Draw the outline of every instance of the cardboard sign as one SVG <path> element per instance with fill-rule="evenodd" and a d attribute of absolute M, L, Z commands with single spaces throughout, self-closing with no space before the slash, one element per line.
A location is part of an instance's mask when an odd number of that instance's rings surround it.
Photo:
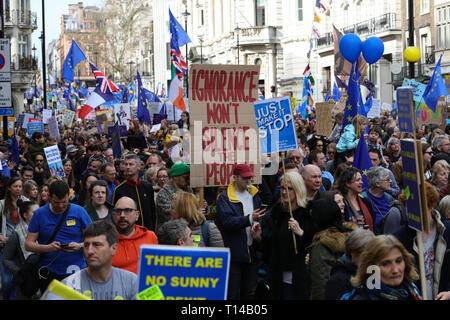
<path fill-rule="evenodd" d="M 413 98 L 412 89 L 407 87 L 406 88 L 401 87 L 397 89 L 397 95 L 398 117 L 398 125 L 400 132 L 410 133 L 414 135 L 415 133 L 413 102 Z"/>
<path fill-rule="evenodd" d="M 231 183 L 233 168 L 239 163 L 246 163 L 252 168 L 255 174 L 253 183 L 257 184 L 261 183 L 261 172 L 258 131 L 255 119 L 254 103 L 258 100 L 258 87 L 260 66 L 240 65 L 191 65 L 189 72 L 191 141 L 191 187 L 225 186 Z"/>
<path fill-rule="evenodd" d="M 261 146 L 261 153 L 263 154 L 293 150 L 298 148 L 297 140 L 290 101 L 289 97 L 278 98 L 255 102 L 255 108 L 256 120 L 259 131 L 259 135 Z"/>
<path fill-rule="evenodd" d="M 156 246 L 141 246 L 138 277 L 139 279 L 139 292 L 144 292 L 148 287 L 158 286 L 166 300 L 226 300 L 230 258 L 230 253 L 228 248 L 200 248 L 180 246 L 172 246 L 158 245 Z"/>
<path fill-rule="evenodd" d="M 65 173 L 64 173 L 62 161 L 60 155 L 59 149 L 57 145 L 55 145 L 50 147 L 44 148 L 45 155 L 47 160 L 48 166 L 50 170 L 50 174 L 53 176 L 65 177 Z"/>
<path fill-rule="evenodd" d="M 320 135 L 325 135 L 323 136 L 329 137 L 331 133 L 333 128 L 332 115 L 332 111 L 334 107 L 333 103 L 331 102 L 325 102 L 321 103 L 316 103 L 316 126 L 315 124 L 316 133 Z"/>
<path fill-rule="evenodd" d="M 424 103 L 419 104 L 419 107 L 416 106 L 415 112 L 415 116 L 417 125 L 428 124 L 432 124 L 443 125 L 445 128 L 446 120 L 448 117 L 448 109 L 450 106 L 450 96 L 441 96 L 438 101 L 436 105 L 436 111 L 434 112 Z"/>

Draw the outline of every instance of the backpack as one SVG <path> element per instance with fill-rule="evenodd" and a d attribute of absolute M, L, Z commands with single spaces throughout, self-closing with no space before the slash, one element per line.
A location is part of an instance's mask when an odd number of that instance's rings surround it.
<path fill-rule="evenodd" d="M 209 226 L 210 222 L 211 221 L 207 220 L 202 224 L 202 235 L 205 246 L 206 247 L 210 246 L 209 245 Z"/>
<path fill-rule="evenodd" d="M 406 208 L 404 208 L 398 200 L 396 200 L 391 203 L 391 208 L 396 207 L 400 212 L 401 221 L 400 219 L 400 225 L 403 226 L 407 225 L 407 215 Z M 391 209 L 381 220 L 379 225 L 381 234 L 384 234 L 384 230 L 385 224 L 387 218 L 391 212 Z"/>

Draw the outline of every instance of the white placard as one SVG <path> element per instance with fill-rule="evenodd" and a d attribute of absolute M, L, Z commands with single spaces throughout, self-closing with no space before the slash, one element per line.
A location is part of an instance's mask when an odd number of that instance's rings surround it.
<path fill-rule="evenodd" d="M 375 118 L 380 116 L 381 112 L 381 108 L 382 104 L 381 99 L 373 99 L 372 107 L 371 108 L 367 115 L 367 118 L 370 119 Z"/>

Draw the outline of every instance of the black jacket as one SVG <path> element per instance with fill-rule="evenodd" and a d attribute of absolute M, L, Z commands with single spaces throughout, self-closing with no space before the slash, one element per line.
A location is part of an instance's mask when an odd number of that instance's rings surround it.
<path fill-rule="evenodd" d="M 339 300 L 346 293 L 350 292 L 355 288 L 351 285 L 350 280 L 352 276 L 356 275 L 357 270 L 357 266 L 348 256 L 344 255 L 336 262 L 331 271 L 329 280 L 326 284 L 325 289 L 325 300 Z"/>
<path fill-rule="evenodd" d="M 156 222 L 156 211 L 155 207 L 153 186 L 149 183 L 145 181 L 138 180 L 137 184 L 131 181 L 126 180 L 115 188 L 112 201 L 114 206 L 120 197 L 126 196 L 132 199 L 136 202 L 138 209 L 140 212 L 139 218 L 136 224 L 144 227 L 154 232 L 155 232 Z"/>
<path fill-rule="evenodd" d="M 297 247 L 297 254 L 295 254 L 292 232 L 288 228 L 288 221 L 290 218 L 290 214 L 282 209 L 281 200 L 272 209 L 269 217 L 263 222 L 263 239 L 264 243 L 263 247 L 267 249 L 265 252 L 265 258 L 269 265 L 269 283 L 271 299 L 282 299 L 283 271 L 291 271 L 293 275 L 293 282 L 295 299 L 301 299 L 305 300 L 309 299 L 309 288 L 307 270 L 305 263 L 305 259 L 307 252 L 306 248 L 311 245 L 315 227 L 312 216 L 310 214 L 310 210 L 305 208 L 298 208 L 292 212 L 293 216 L 299 223 L 304 232 L 303 237 L 295 236 Z"/>

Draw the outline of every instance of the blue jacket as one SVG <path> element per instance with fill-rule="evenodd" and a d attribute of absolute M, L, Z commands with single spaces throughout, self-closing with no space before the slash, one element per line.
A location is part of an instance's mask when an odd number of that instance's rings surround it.
<path fill-rule="evenodd" d="M 351 124 L 350 124 L 345 127 L 344 131 L 337 144 L 336 149 L 337 147 L 337 152 L 340 153 L 344 152 L 348 150 L 351 150 L 356 148 L 359 140 L 357 139 L 356 138 L 356 133 L 355 127 Z"/>
<path fill-rule="evenodd" d="M 237 198 L 235 192 L 234 181 L 228 187 L 227 192 L 222 193 L 217 201 L 216 208 L 218 215 L 218 226 L 223 238 L 224 246 L 230 248 L 231 258 L 231 262 L 242 262 L 247 263 L 251 262 L 250 253 L 250 249 L 247 244 L 247 237 L 246 228 L 251 226 L 249 217 L 252 213 L 245 215 L 244 212 L 243 205 Z M 253 205 L 255 211 L 260 208 L 262 202 L 258 194 L 258 189 L 254 186 L 252 184 L 248 190 L 253 197 Z"/>

